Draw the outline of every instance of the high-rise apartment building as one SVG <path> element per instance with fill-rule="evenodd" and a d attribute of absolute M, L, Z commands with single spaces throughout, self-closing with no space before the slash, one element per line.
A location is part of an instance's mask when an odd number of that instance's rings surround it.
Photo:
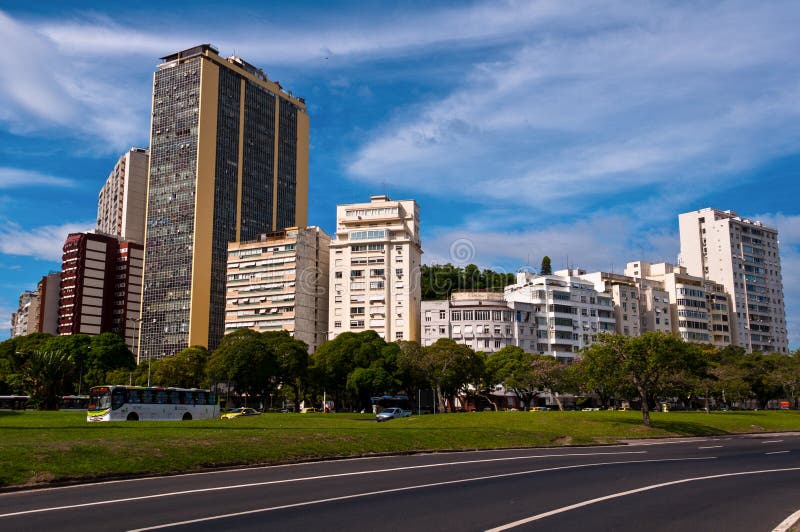
<path fill-rule="evenodd" d="M 83 334 L 97 335 L 111 330 L 111 297 L 114 287 L 114 269 L 118 243 L 113 236 L 91 233 L 73 233 L 68 235 L 63 247 L 58 329 L 58 335 Z"/>
<path fill-rule="evenodd" d="M 140 304 L 143 246 L 135 242 L 119 241 L 111 235 L 95 233 L 72 233 L 66 239 L 63 250 L 57 333 L 61 335 L 80 334 L 96 335 L 107 332 L 114 332 L 124 337 L 129 349 L 135 350 L 136 344 L 135 332 L 140 310 Z"/>
<path fill-rule="evenodd" d="M 307 221 L 309 121 L 304 100 L 291 95 L 259 69 L 236 57 L 222 58 L 211 45 L 202 45 L 166 56 L 154 76 L 148 193 L 141 340 L 142 358 L 158 358 L 173 354 L 190 345 L 203 345 L 214 349 L 225 332 L 225 286 L 228 242 L 256 240 L 260 234 L 291 227 L 306 227 Z"/>
<path fill-rule="evenodd" d="M 12 314 L 12 320 L 11 337 L 20 336 L 38 332 L 42 332 L 50 334 L 57 334 L 57 330 L 60 290 L 60 272 L 51 272 L 47 275 L 42 277 L 34 291 L 25 291 L 20 295 L 18 308 L 16 312 Z"/>
<path fill-rule="evenodd" d="M 734 212 L 707 208 L 679 215 L 680 239 L 681 243 L 680 264 L 686 267 L 688 273 L 721 284 L 729 295 L 731 308 L 736 321 L 735 334 L 735 343 L 750 351 L 773 352 L 788 352 L 788 344 L 777 228 L 769 228 L 760 222 L 741 217 Z"/>
<path fill-rule="evenodd" d="M 11 337 L 24 336 L 36 331 L 35 326 L 38 320 L 39 308 L 39 295 L 38 291 L 32 291 L 28 290 L 21 293 L 19 298 L 17 311 L 12 313 L 11 324 Z"/>
<path fill-rule="evenodd" d="M 306 343 L 312 353 L 327 338 L 330 237 L 318 227 L 288 228 L 282 231 L 259 235 L 258 240 L 247 242 L 231 242 L 228 247 L 226 307 L 225 333 L 241 328 L 248 328 L 261 332 L 280 330 L 287 330 L 297 339 Z"/>
<path fill-rule="evenodd" d="M 144 248 L 141 244 L 127 241 L 120 241 L 116 249 L 114 272 L 114 287 L 112 301 L 112 320 L 111 331 L 124 337 L 126 344 L 137 357 L 138 362 L 138 335 L 140 320 Z"/>
<path fill-rule="evenodd" d="M 132 241 L 140 244 L 144 243 L 144 233 L 148 168 L 149 158 L 147 150 L 140 148 L 131 148 L 128 152 L 122 155 L 109 175 L 98 196 L 97 231 L 115 236 L 123 240 Z"/>
<path fill-rule="evenodd" d="M 370 197 L 370 203 L 337 205 L 337 219 L 336 238 L 331 243 L 331 267 L 329 311 L 329 337 L 333 338 L 346 331 L 359 332 L 365 330 L 374 330 L 387 341 L 406 340 L 420 341 L 420 313 L 421 293 L 420 272 L 422 251 L 419 234 L 419 207 L 414 200 L 393 201 L 383 194 Z"/>

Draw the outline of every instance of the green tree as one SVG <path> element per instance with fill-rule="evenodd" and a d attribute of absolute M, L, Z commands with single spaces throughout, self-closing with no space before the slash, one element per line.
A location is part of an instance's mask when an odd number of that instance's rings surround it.
<path fill-rule="evenodd" d="M 24 386 L 22 380 L 22 368 L 31 352 L 42 348 L 54 336 L 44 333 L 34 333 L 24 336 L 19 336 L 0 342 L 0 394 L 24 394 Z"/>
<path fill-rule="evenodd" d="M 691 348 L 680 339 L 672 335 L 658 332 L 649 332 L 637 337 L 628 337 L 620 335 L 601 335 L 599 341 L 586 348 L 581 357 L 586 372 L 599 380 L 608 375 L 619 376 L 621 382 L 630 384 L 635 388 L 642 405 L 643 424 L 650 427 L 649 402 L 654 400 L 661 388 L 674 374 L 682 372 L 699 375 L 705 372 L 705 363 L 698 350 Z"/>
<path fill-rule="evenodd" d="M 423 354 L 428 375 L 434 387 L 439 404 L 440 411 L 445 411 L 445 398 L 447 398 L 452 410 L 455 406 L 455 397 L 465 389 L 468 384 L 482 381 L 485 371 L 485 363 L 483 359 L 467 346 L 446 338 L 441 338 L 432 345 L 423 347 Z"/>
<path fill-rule="evenodd" d="M 209 357 L 207 349 L 203 346 L 192 346 L 182 350 L 175 355 L 161 358 L 151 370 L 154 382 L 167 386 L 190 388 L 200 388 L 206 383 L 206 367 Z"/>
<path fill-rule="evenodd" d="M 549 256 L 544 256 L 542 260 L 541 264 L 540 275 L 552 275 L 551 260 Z"/>
<path fill-rule="evenodd" d="M 62 351 L 34 350 L 27 354 L 21 373 L 24 389 L 31 397 L 31 402 L 41 410 L 57 410 L 59 403 L 59 396 L 63 395 L 64 391 L 75 368 L 73 359 L 66 353 Z"/>
<path fill-rule="evenodd" d="M 286 331 L 269 331 L 262 334 L 262 339 L 274 354 L 276 358 L 278 369 L 278 379 L 281 384 L 292 389 L 295 403 L 299 405 L 302 392 L 307 385 L 309 362 L 308 346 L 303 342 L 294 338 Z"/>
<path fill-rule="evenodd" d="M 109 332 L 91 337 L 85 356 L 83 372 L 83 379 L 88 387 L 106 384 L 106 375 L 108 371 L 119 369 L 131 371 L 136 366 L 134 354 L 128 349 L 123 337 Z"/>
<path fill-rule="evenodd" d="M 533 370 L 532 364 L 534 359 L 533 355 L 525 352 L 522 348 L 515 346 L 506 346 L 488 357 L 486 363 L 486 383 L 492 388 L 496 385 L 501 384 L 508 390 L 513 392 L 518 398 L 521 404 L 527 407 L 531 405 L 531 399 L 535 396 Z"/>
<path fill-rule="evenodd" d="M 239 329 L 223 337 L 218 347 L 212 352 L 207 368 L 207 375 L 211 381 L 220 382 L 226 382 L 229 386 L 234 385 L 237 392 L 244 393 L 249 397 L 261 398 L 262 403 L 275 385 L 279 371 L 277 359 L 275 353 L 271 350 L 258 332 L 248 329 Z"/>

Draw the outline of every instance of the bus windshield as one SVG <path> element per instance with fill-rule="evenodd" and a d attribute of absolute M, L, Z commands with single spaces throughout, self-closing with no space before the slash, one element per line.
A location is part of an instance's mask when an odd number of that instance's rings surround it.
<path fill-rule="evenodd" d="M 111 391 L 105 387 L 96 387 L 91 390 L 90 395 L 88 410 L 101 410 L 109 408 L 111 405 Z"/>

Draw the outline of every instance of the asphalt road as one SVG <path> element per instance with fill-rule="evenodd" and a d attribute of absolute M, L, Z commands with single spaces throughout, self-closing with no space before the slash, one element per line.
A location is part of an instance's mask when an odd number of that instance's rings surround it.
<path fill-rule="evenodd" d="M 223 530 L 404 530 L 570 530 L 659 531 L 663 530 L 770 531 L 800 509 L 800 433 L 699 439 L 639 441 L 617 446 L 465 452 L 342 460 L 139 479 L 0 494 L 0 530 L 72 531 L 159 529 Z"/>

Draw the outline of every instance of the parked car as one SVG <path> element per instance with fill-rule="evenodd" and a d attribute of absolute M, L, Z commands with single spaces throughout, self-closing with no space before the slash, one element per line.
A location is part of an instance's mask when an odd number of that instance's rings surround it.
<path fill-rule="evenodd" d="M 244 407 L 246 408 L 235 408 L 226 413 L 223 413 L 220 417 L 220 419 L 231 419 L 240 417 L 258 415 L 261 413 L 256 410 L 251 408 Z"/>
<path fill-rule="evenodd" d="M 376 415 L 376 421 L 378 422 L 385 421 L 396 418 L 407 417 L 411 416 L 411 411 L 405 410 L 401 408 L 393 407 L 384 409 Z"/>

